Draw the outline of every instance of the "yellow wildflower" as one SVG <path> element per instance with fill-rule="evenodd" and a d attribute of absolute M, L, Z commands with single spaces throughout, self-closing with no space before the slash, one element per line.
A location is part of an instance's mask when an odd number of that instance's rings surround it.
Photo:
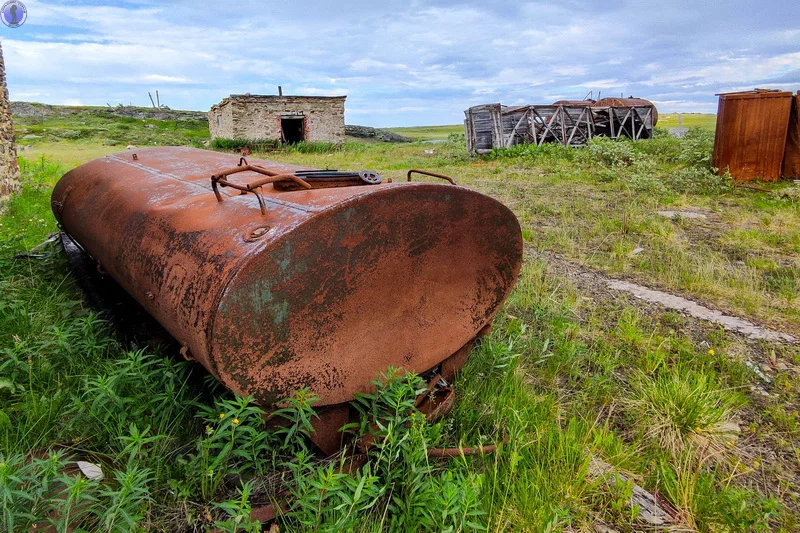
<path fill-rule="evenodd" d="M 238 425 L 240 422 L 238 418 L 234 418 L 233 421 L 233 425 Z"/>
<path fill-rule="evenodd" d="M 714 349 L 710 349 L 709 348 L 708 353 L 710 356 L 714 356 L 715 354 L 715 353 Z"/>
<path fill-rule="evenodd" d="M 219 419 L 223 419 L 225 416 L 225 414 L 224 413 L 220 413 L 219 415 Z"/>
<path fill-rule="evenodd" d="M 753 463 L 753 467 L 756 468 L 758 468 L 760 465 L 761 464 L 759 460 L 755 460 Z"/>

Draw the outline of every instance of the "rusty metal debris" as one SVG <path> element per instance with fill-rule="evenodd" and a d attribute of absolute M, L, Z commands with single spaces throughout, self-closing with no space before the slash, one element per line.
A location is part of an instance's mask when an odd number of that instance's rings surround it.
<path fill-rule="evenodd" d="M 791 92 L 765 89 L 756 89 L 752 91 L 719 94 L 719 99 L 713 157 L 713 165 L 721 172 L 729 171 L 734 180 L 745 181 L 757 180 L 776 181 L 781 177 L 782 169 L 787 141 L 791 111 L 795 98 Z"/>
<path fill-rule="evenodd" d="M 360 392 L 371 392 L 374 378 L 391 365 L 421 374 L 435 371 L 448 381 L 464 363 L 474 340 L 486 330 L 516 281 L 521 266 L 522 242 L 519 224 L 512 212 L 498 201 L 463 187 L 429 182 L 382 182 L 375 173 L 335 173 L 183 147 L 139 149 L 137 162 L 123 154 L 110 155 L 71 170 L 57 184 L 52 195 L 53 211 L 61 226 L 92 258 L 184 347 L 183 354 L 203 365 L 229 389 L 242 396 L 252 396 L 268 411 L 298 388 L 307 387 L 319 398 L 318 407 L 333 412 Z M 323 446 L 329 450 L 339 444 L 330 438 Z"/>
<path fill-rule="evenodd" d="M 445 175 L 417 169 L 412 169 L 407 172 L 407 181 L 412 182 L 412 174 L 415 173 L 439 178 L 447 181 L 453 185 L 457 185 L 455 181 L 452 177 Z"/>

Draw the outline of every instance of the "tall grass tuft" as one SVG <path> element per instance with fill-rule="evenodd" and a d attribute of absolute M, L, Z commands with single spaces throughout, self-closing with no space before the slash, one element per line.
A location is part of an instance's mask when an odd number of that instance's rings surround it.
<path fill-rule="evenodd" d="M 699 442 L 698 436 L 715 444 L 717 449 L 725 449 L 725 443 L 731 439 L 732 427 L 739 428 L 731 423 L 731 415 L 745 403 L 744 397 L 738 392 L 720 387 L 709 374 L 674 367 L 660 372 L 653 378 L 639 371 L 632 376 L 625 406 L 633 424 L 649 441 L 657 443 L 677 456 L 687 451 L 691 442 Z"/>

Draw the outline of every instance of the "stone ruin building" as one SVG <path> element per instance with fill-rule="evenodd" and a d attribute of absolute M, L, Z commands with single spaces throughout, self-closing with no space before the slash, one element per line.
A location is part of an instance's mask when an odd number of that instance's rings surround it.
<path fill-rule="evenodd" d="M 278 140 L 288 143 L 307 141 L 343 142 L 345 138 L 344 111 L 345 96 L 322 97 L 309 96 L 257 95 L 246 94 L 242 95 L 231 95 L 212 107 L 208 114 L 209 127 L 211 138 L 230 138 L 254 140 Z"/>

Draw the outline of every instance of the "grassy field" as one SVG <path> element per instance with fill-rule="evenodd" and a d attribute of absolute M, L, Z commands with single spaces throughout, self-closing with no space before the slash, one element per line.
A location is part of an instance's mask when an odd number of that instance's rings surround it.
<path fill-rule="evenodd" d="M 402 127 L 391 128 L 383 128 L 396 133 L 418 141 L 443 140 L 447 139 L 450 134 L 464 134 L 464 127 L 462 123 L 455 125 L 429 126 Z"/>
<path fill-rule="evenodd" d="M 35 139 L 22 161 L 24 188 L 0 220 L 0 480 L 0 523 L 13 532 L 50 521 L 59 531 L 76 522 L 93 531 L 260 530 L 246 520 L 251 505 L 265 500 L 264 476 L 280 469 L 292 498 L 279 526 L 285 531 L 572 531 L 639 531 L 647 526 L 631 499 L 635 482 L 674 510 L 674 529 L 682 531 L 797 531 L 800 526 L 800 352 L 796 346 L 746 339 L 705 322 L 610 291 L 601 280 L 613 275 L 686 297 L 800 337 L 800 195 L 791 182 L 766 185 L 770 193 L 738 189 L 709 171 L 711 134 L 697 129 L 683 141 L 664 137 L 635 143 L 598 140 L 585 149 L 518 147 L 471 160 L 458 140 L 434 146 L 348 143 L 318 154 L 289 149 L 263 155 L 268 159 L 339 169 L 371 168 L 399 181 L 408 168 L 424 168 L 454 176 L 460 184 L 494 196 L 510 206 L 520 220 L 526 245 L 525 265 L 517 287 L 496 320 L 493 332 L 475 351 L 456 384 L 460 397 L 453 412 L 437 425 L 422 424 L 412 407 L 418 383 L 395 376 L 359 405 L 367 415 L 357 432 L 379 432 L 369 465 L 353 476 L 338 475 L 335 466 L 313 462 L 303 441 L 291 435 L 307 431 L 308 399 L 301 394 L 285 413 L 291 424 L 280 432 L 262 432 L 257 407 L 222 390 L 197 366 L 184 362 L 170 346 L 126 343 L 85 304 L 56 248 L 44 247 L 36 260 L 15 255 L 41 242 L 56 226 L 49 209 L 49 189 L 69 166 L 112 149 L 91 137 L 75 139 Z M 493 456 L 428 459 L 429 447 L 486 444 L 504 442 Z M 68 456 L 103 464 L 106 481 L 91 481 L 61 471 Z M 134 132 L 142 137 L 118 137 L 119 146 L 157 142 L 167 125 Z M 699 213 L 707 218 L 664 217 L 659 210 Z M 115 124 L 92 126 L 114 132 Z M 597 466 L 608 465 L 623 479 Z"/>
<path fill-rule="evenodd" d="M 683 127 L 688 128 L 700 128 L 712 131 L 715 129 L 716 121 L 716 114 L 687 113 L 683 113 L 682 116 Z M 669 114 L 660 114 L 657 127 L 669 129 L 678 126 L 678 113 L 671 113 Z"/>

